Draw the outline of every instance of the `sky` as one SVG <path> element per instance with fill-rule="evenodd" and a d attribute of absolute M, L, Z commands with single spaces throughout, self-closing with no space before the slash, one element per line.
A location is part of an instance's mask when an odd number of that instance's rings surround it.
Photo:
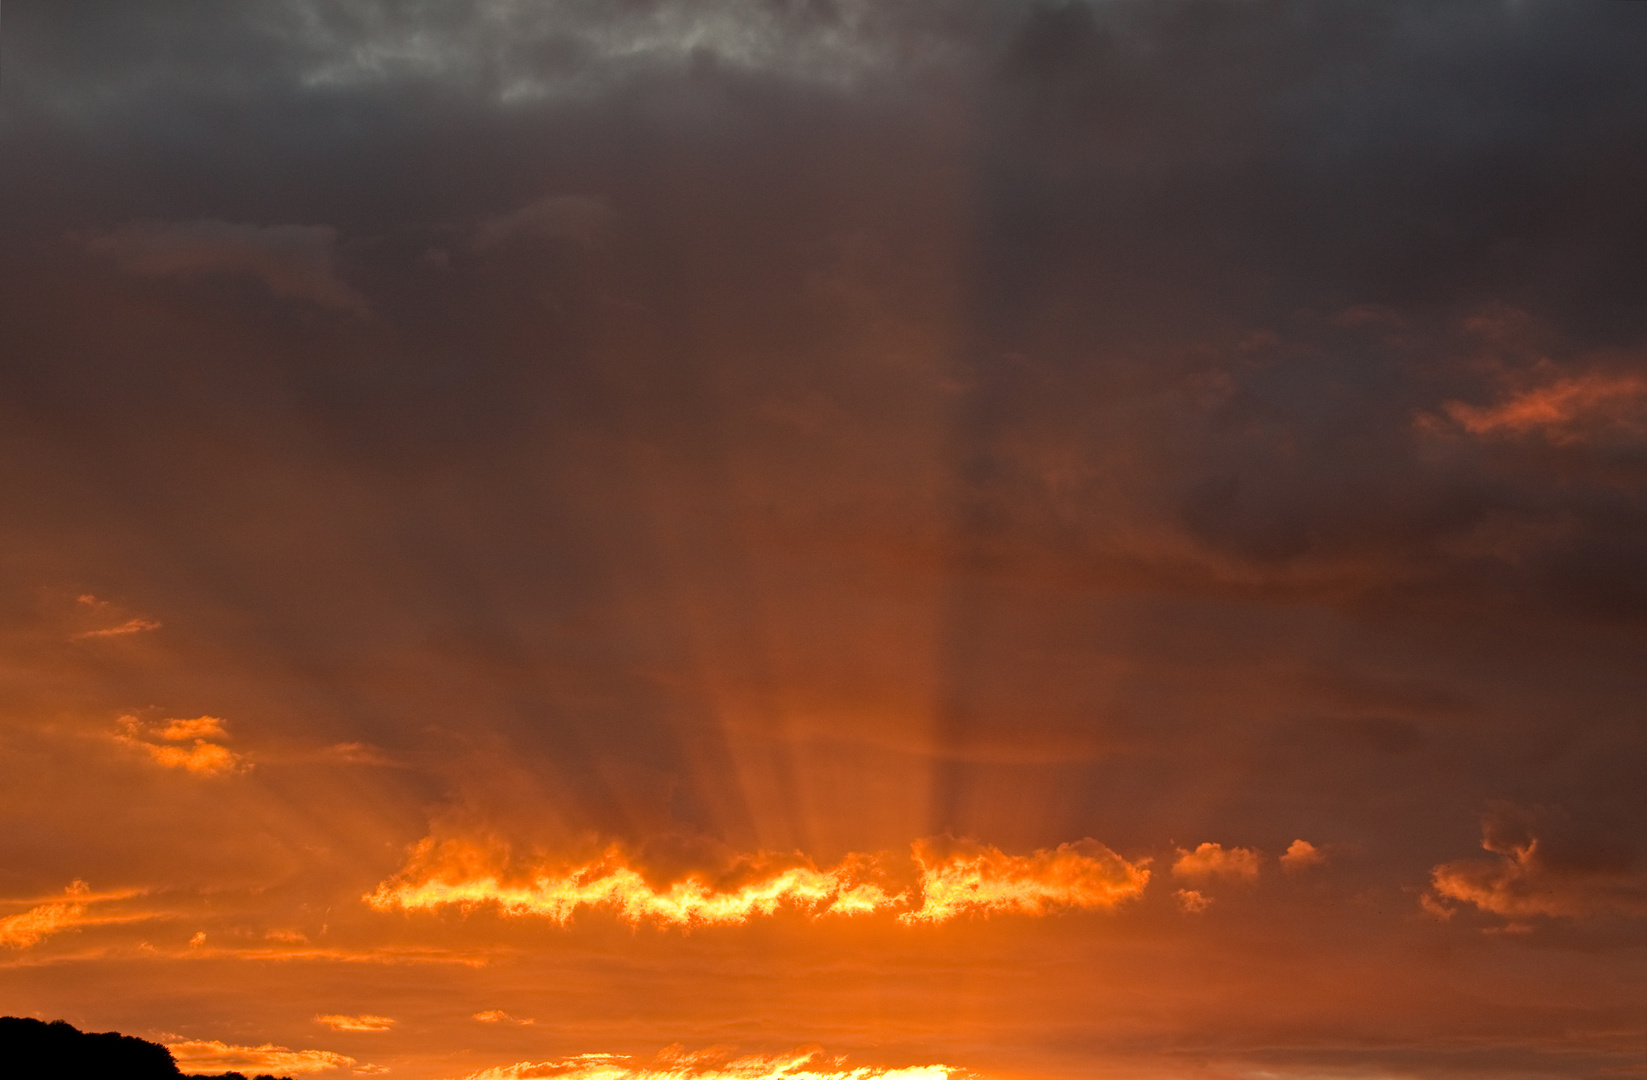
<path fill-rule="evenodd" d="M 323 1080 L 1603 1080 L 1647 1077 L 1647 28 L 1647 3 L 1578 0 L 13 0 L 0 30 L 0 1011 L 164 1041 L 187 1072 L 262 1071 Z"/>

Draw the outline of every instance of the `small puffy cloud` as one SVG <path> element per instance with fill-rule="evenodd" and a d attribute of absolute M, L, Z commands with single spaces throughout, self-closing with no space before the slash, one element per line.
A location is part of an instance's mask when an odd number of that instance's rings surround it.
<path fill-rule="evenodd" d="M 241 771 L 251 766 L 239 755 L 222 744 L 206 741 L 205 735 L 222 736 L 226 734 L 223 721 L 215 717 L 203 716 L 192 719 L 169 719 L 156 726 L 146 726 L 134 716 L 124 716 L 119 721 L 120 731 L 114 736 L 117 742 L 146 754 L 152 761 L 164 767 L 181 769 L 198 775 L 209 776 Z M 176 743 L 192 739 L 192 745 L 186 747 L 154 742 L 154 738 Z"/>
<path fill-rule="evenodd" d="M 574 195 L 546 195 L 512 212 L 483 220 L 477 225 L 471 238 L 471 246 L 477 250 L 485 250 L 521 241 L 566 240 L 581 244 L 591 244 L 597 239 L 613 214 L 604 199 Z"/>
<path fill-rule="evenodd" d="M 1593 371 L 1520 390 L 1493 405 L 1477 406 L 1450 400 L 1442 407 L 1448 418 L 1472 435 L 1484 437 L 1513 437 L 1539 436 L 1556 445 L 1586 443 L 1621 434 L 1636 436 L 1647 434 L 1647 375 Z"/>
<path fill-rule="evenodd" d="M 1279 860 L 1284 868 L 1291 871 L 1301 870 L 1325 861 L 1325 853 L 1308 841 L 1296 838 L 1289 846 Z"/>
<path fill-rule="evenodd" d="M 500 1009 L 481 1010 L 473 1015 L 473 1019 L 485 1023 L 509 1023 L 523 1025 L 530 1025 L 535 1024 L 535 1020 L 530 1018 L 518 1018 Z"/>
<path fill-rule="evenodd" d="M 183 222 L 140 221 L 127 223 L 112 231 L 79 237 L 86 250 L 130 273 L 151 277 L 191 278 L 209 276 L 240 277 L 256 281 L 275 296 L 337 310 L 365 312 L 365 300 L 338 276 L 334 264 L 336 231 L 328 226 L 273 225 L 266 226 L 210 220 Z"/>
<path fill-rule="evenodd" d="M 189 938 L 188 945 L 193 948 L 198 948 L 204 945 L 206 939 L 206 935 L 204 931 L 198 931 Z"/>
<path fill-rule="evenodd" d="M 1192 851 L 1179 849 L 1179 856 L 1171 868 L 1172 876 L 1194 880 L 1221 878 L 1253 882 L 1259 876 L 1261 856 L 1256 850 L 1239 847 L 1227 849 L 1216 843 L 1202 843 Z"/>
<path fill-rule="evenodd" d="M 1608 914 L 1647 918 L 1647 872 L 1637 865 L 1632 853 L 1562 828 L 1562 823 L 1547 812 L 1497 804 L 1484 816 L 1482 847 L 1495 858 L 1462 860 L 1438 865 L 1431 872 L 1432 893 L 1422 898 L 1425 909 L 1444 918 L 1452 913 L 1446 903 L 1470 904 L 1482 911 L 1513 919 L 1536 916 L 1576 918 Z"/>
<path fill-rule="evenodd" d="M 296 1050 L 270 1044 L 255 1046 L 236 1046 L 213 1040 L 177 1040 L 164 1043 L 177 1061 L 180 1071 L 188 1075 L 221 1073 L 231 1071 L 246 1073 L 299 1074 L 320 1072 L 356 1065 L 355 1058 L 324 1050 Z"/>
<path fill-rule="evenodd" d="M 396 1022 L 393 1018 L 370 1015 L 319 1014 L 314 1018 L 316 1022 L 337 1031 L 356 1032 L 386 1032 L 392 1029 Z"/>
<path fill-rule="evenodd" d="M 1206 910 L 1214 901 L 1197 890 L 1182 889 L 1175 891 L 1174 896 L 1178 902 L 1181 909 L 1186 913 L 1197 914 Z"/>

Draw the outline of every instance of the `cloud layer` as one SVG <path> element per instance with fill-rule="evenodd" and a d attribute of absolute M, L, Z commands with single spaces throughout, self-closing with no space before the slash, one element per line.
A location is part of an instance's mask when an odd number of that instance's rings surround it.
<path fill-rule="evenodd" d="M 515 1062 L 570 1068 L 592 1046 L 643 1072 L 658 1045 L 742 1046 L 719 1064 L 817 1042 L 850 1058 L 794 1066 L 824 1073 L 934 1062 L 1060 1080 L 1373 1074 L 1571 1080 L 1639 1065 L 1645 787 L 1640 776 L 1647 622 L 1647 26 L 1641 4 L 1478 0 L 630 0 L 240 0 L 236 4 L 59 0 L 6 11 L 0 99 L 0 927 L 0 1008 L 105 1028 L 349 1056 L 402 1080 L 442 1080 Z"/>

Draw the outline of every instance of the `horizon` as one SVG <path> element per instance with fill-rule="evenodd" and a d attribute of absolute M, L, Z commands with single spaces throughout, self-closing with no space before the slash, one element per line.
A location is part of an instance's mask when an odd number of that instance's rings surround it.
<path fill-rule="evenodd" d="M 418 1080 L 1647 1080 L 1647 3 L 1472 0 L 57 0 L 12 4 L 0 34 L 0 1012 L 163 1043 L 187 1072 Z"/>

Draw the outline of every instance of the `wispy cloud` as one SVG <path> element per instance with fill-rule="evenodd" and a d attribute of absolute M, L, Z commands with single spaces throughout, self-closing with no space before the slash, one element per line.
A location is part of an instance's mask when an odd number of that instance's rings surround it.
<path fill-rule="evenodd" d="M 159 621 L 138 617 L 134 617 L 112 627 L 83 631 L 74 635 L 76 639 L 87 639 L 124 636 L 160 629 L 163 625 Z"/>
<path fill-rule="evenodd" d="M 182 1072 L 189 1075 L 232 1071 L 283 1074 L 314 1073 L 356 1065 L 355 1059 L 338 1053 L 322 1050 L 297 1050 L 271 1044 L 255 1046 L 237 1046 L 214 1040 L 185 1040 L 175 1038 L 165 1042 Z"/>
<path fill-rule="evenodd" d="M 133 221 L 108 232 L 78 237 L 86 250 L 132 274 L 156 278 L 237 277 L 255 281 L 274 296 L 311 303 L 321 307 L 360 313 L 366 310 L 365 300 L 339 277 L 333 263 L 337 231 L 328 226 L 260 225 L 206 219 L 180 222 Z"/>
<path fill-rule="evenodd" d="M 134 891 L 94 894 L 86 882 L 77 880 L 67 888 L 63 898 L 38 904 L 18 914 L 0 918 L 0 945 L 18 949 L 27 949 L 56 933 L 81 926 L 130 921 L 148 916 L 98 915 L 90 913 L 92 906 L 103 902 L 127 899 L 138 894 Z"/>
<path fill-rule="evenodd" d="M 542 1078 L 564 1078 L 568 1080 L 958 1080 L 975 1075 L 953 1066 L 938 1064 L 900 1067 L 850 1066 L 844 1056 L 830 1055 L 815 1047 L 803 1047 L 785 1054 L 739 1056 L 729 1048 L 714 1048 L 694 1052 L 677 1045 L 667 1048 L 647 1062 L 628 1055 L 592 1053 L 537 1063 L 524 1062 L 473 1072 L 464 1080 L 538 1080 Z"/>
<path fill-rule="evenodd" d="M 75 640 L 84 640 L 127 636 L 161 629 L 163 625 L 160 621 L 140 616 L 130 616 L 111 626 L 97 627 L 77 632 L 70 636 Z M 77 602 L 103 618 L 119 617 L 113 605 L 90 594 L 83 594 L 77 597 Z"/>
<path fill-rule="evenodd" d="M 386 1032 L 391 1030 L 397 1022 L 392 1018 L 370 1015 L 319 1014 L 315 1018 L 316 1022 L 335 1031 L 360 1032 Z"/>
<path fill-rule="evenodd" d="M 1561 445 L 1590 442 L 1611 433 L 1647 434 L 1647 378 L 1637 373 L 1613 373 L 1593 371 L 1524 388 L 1495 403 L 1481 406 L 1451 400 L 1442 407 L 1448 418 L 1470 434 L 1485 437 L 1540 436 L 1551 443 Z"/>
<path fill-rule="evenodd" d="M 1261 856 L 1257 851 L 1241 847 L 1224 848 L 1218 843 L 1202 843 L 1192 851 L 1180 849 L 1171 871 L 1174 876 L 1194 880 L 1203 880 L 1219 878 L 1248 881 L 1256 880 L 1260 872 Z"/>
<path fill-rule="evenodd" d="M 517 1018 L 501 1009 L 490 1009 L 474 1013 L 472 1019 L 485 1023 L 508 1023 L 522 1025 L 532 1025 L 537 1022 L 531 1018 Z"/>
<path fill-rule="evenodd" d="M 476 226 L 471 239 L 471 245 L 479 251 L 521 241 L 565 240 L 580 244 L 592 244 L 605 227 L 613 213 L 604 199 L 585 196 L 549 194 L 508 213 L 485 219 Z"/>

